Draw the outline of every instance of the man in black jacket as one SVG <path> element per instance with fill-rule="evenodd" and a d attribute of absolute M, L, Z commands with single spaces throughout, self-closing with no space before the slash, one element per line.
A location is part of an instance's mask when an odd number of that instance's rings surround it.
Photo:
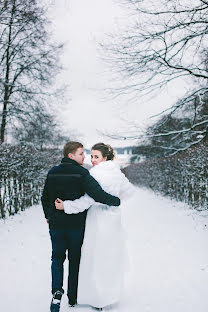
<path fill-rule="evenodd" d="M 56 198 L 73 200 L 78 199 L 86 193 L 90 196 L 97 202 L 113 206 L 120 206 L 120 199 L 105 192 L 94 178 L 90 175 L 88 170 L 81 166 L 85 158 L 83 146 L 80 142 L 68 142 L 64 147 L 64 156 L 60 165 L 56 166 L 49 170 L 46 180 L 41 200 L 45 216 L 49 225 L 49 229 L 52 245 L 52 263 L 51 267 L 52 277 L 52 293 L 53 297 L 51 303 L 51 312 L 58 312 L 60 307 L 60 301 L 64 292 L 63 287 L 63 264 L 66 257 L 66 250 L 68 250 L 69 269 L 68 282 L 68 289 L 67 293 L 69 301 L 69 305 L 74 306 L 76 303 L 77 296 L 78 276 L 82 242 L 83 242 L 86 215 L 86 211 L 76 214 L 65 214 L 65 211 L 56 210 L 55 205 Z"/>

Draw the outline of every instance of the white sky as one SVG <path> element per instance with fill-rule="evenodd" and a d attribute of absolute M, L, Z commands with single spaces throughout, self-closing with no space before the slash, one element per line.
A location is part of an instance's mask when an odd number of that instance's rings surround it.
<path fill-rule="evenodd" d="M 128 22 L 127 12 L 123 8 L 119 7 L 115 0 L 49 0 L 52 4 L 50 14 L 54 29 L 54 35 L 57 40 L 66 42 L 66 44 L 63 55 L 61 59 L 66 69 L 60 78 L 70 85 L 70 100 L 65 104 L 60 117 L 64 126 L 70 133 L 71 129 L 83 136 L 77 137 L 89 148 L 95 143 L 101 141 L 112 144 L 114 146 L 124 146 L 135 143 L 128 141 L 113 141 L 109 138 L 100 136 L 96 130 L 112 132 L 113 133 L 117 131 L 126 133 L 129 128 L 123 119 L 136 121 L 139 127 L 143 127 L 149 121 L 148 118 L 173 104 L 184 91 L 179 84 L 175 84 L 173 88 L 169 88 L 166 92 L 147 102 L 139 101 L 139 104 L 127 103 L 119 98 L 110 100 L 103 100 L 103 92 L 95 91 L 104 87 L 110 87 L 111 74 L 106 72 L 106 65 L 101 59 L 98 53 L 98 41 L 100 42 L 105 38 L 105 34 L 116 30 L 119 26 Z"/>

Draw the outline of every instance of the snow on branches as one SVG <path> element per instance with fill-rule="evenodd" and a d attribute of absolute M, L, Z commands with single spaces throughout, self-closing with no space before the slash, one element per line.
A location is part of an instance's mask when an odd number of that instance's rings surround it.
<path fill-rule="evenodd" d="M 15 146 L 7 145 L 0 145 L 0 150 L 0 218 L 4 218 L 10 215 L 13 215 L 19 211 L 21 211 L 30 206 L 39 203 L 44 183 L 48 170 L 60 160 L 61 154 L 59 150 L 52 150 L 39 151 L 30 146 L 20 145 Z"/>
<path fill-rule="evenodd" d="M 207 165 L 208 151 L 208 147 L 207 142 L 199 146 L 189 149 L 182 153 L 170 157 L 152 158 L 137 164 L 133 164 L 127 167 L 123 171 L 133 184 L 150 188 L 154 191 L 174 199 L 188 203 L 191 206 L 197 209 L 207 209 L 208 199 L 208 169 Z"/>

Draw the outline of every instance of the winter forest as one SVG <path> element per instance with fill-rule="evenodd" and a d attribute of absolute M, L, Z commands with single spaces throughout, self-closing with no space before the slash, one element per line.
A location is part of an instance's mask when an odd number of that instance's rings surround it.
<path fill-rule="evenodd" d="M 194 1 L 190 4 L 183 1 L 160 1 L 160 6 L 154 1 L 143 1 L 127 0 L 121 2 L 132 15 L 131 23 L 121 32 L 108 37 L 102 45 L 106 61 L 114 65 L 114 71 L 121 78 L 109 89 L 112 95 L 121 96 L 129 93 L 137 100 L 161 89 L 179 79 L 187 80 L 190 88 L 174 105 L 158 114 L 156 122 L 142 130 L 139 124 L 134 134 L 116 132 L 107 135 L 116 139 L 114 145 L 124 138 L 138 139 L 138 143 L 133 148 L 133 154 L 130 160 L 133 164 L 124 170 L 133 183 L 150 188 L 164 195 L 185 202 L 198 209 L 207 209 L 207 127 L 208 123 L 207 66 L 207 16 L 208 2 L 203 0 Z M 1 121 L 1 142 L 0 151 L 1 172 L 0 181 L 1 185 L 0 202 L 1 219 L 39 202 L 43 182 L 48 169 L 57 162 L 63 144 L 72 136 L 62 129 L 55 116 L 57 103 L 63 98 L 67 85 L 58 85 L 55 78 L 62 71 L 62 65 L 59 60 L 59 56 L 64 47 L 63 43 L 53 42 L 51 38 L 50 21 L 46 18 L 47 6 L 54 5 L 50 1 L 44 5 L 34 1 L 1 1 L 0 19 L 1 53 L 0 57 L 1 107 L 0 115 Z M 49 159 L 47 164 L 42 160 Z"/>
<path fill-rule="evenodd" d="M 115 129 L 109 130 L 97 129 L 102 136 L 99 141 L 111 142 L 113 147 L 119 147 L 120 142 L 128 141 L 127 147 L 131 146 L 132 153 L 122 171 L 126 176 L 138 189 L 137 204 L 144 195 L 144 206 L 136 224 L 134 218 L 125 212 L 126 224 L 133 228 L 129 231 L 130 249 L 134 250 L 137 242 L 142 244 L 142 231 L 145 227 L 142 222 L 152 222 L 153 227 L 143 236 L 150 245 L 162 255 L 164 246 L 158 248 L 156 238 L 152 240 L 148 235 L 153 235 L 154 225 L 153 214 L 156 219 L 168 212 L 167 225 L 183 222 L 182 228 L 192 235 L 192 221 L 197 219 L 197 239 L 193 238 L 193 251 L 198 257 L 195 263 L 190 254 L 181 258 L 184 266 L 171 262 L 177 252 L 173 240 L 170 244 L 170 254 L 166 255 L 174 269 L 179 269 L 175 285 L 181 284 L 179 274 L 190 274 L 192 263 L 194 268 L 193 282 L 194 286 L 186 293 L 187 299 L 193 295 L 195 301 L 186 306 L 179 292 L 174 294 L 179 308 L 175 310 L 170 299 L 167 306 L 160 306 L 156 298 L 148 305 L 145 298 L 139 307 L 147 312 L 164 312 L 168 310 L 176 312 L 205 312 L 208 307 L 206 300 L 207 278 L 203 275 L 201 285 L 198 279 L 200 274 L 208 274 L 207 253 L 204 246 L 207 241 L 207 234 L 208 178 L 208 0 L 114 0 L 115 5 L 121 7 L 130 21 L 112 33 L 106 33 L 104 41 L 96 43 L 102 59 L 114 78 L 104 90 L 108 98 L 119 98 L 128 108 L 128 101 L 133 101 L 135 105 L 139 105 L 167 89 L 175 90 L 176 95 L 181 84 L 186 83 L 185 91 L 175 103 L 164 109 L 157 103 L 159 111 L 146 127 L 134 122 L 132 130 Z M 7 223 L 12 230 L 12 220 L 17 220 L 14 227 L 20 222 L 29 221 L 29 210 L 34 221 L 37 216 L 34 207 L 39 207 L 44 184 L 48 170 L 59 163 L 62 157 L 62 146 L 70 140 L 83 141 L 77 129 L 69 131 L 57 117 L 59 112 L 70 99 L 71 86 L 66 84 L 60 77 L 65 69 L 61 56 L 64 52 L 66 43 L 53 37 L 53 22 L 47 12 L 56 1 L 50 0 L 0 0 L 0 168 L 0 232 Z M 135 296 L 132 301 L 132 308 L 128 310 L 128 302 L 117 311 L 141 311 L 133 306 L 137 293 L 131 292 Z M 175 232 L 172 237 L 184 240 L 184 245 L 189 245 L 188 238 L 181 232 Z M 144 264 L 146 260 L 136 254 L 133 263 Z M 149 216 L 147 212 L 153 201 L 158 209 L 158 214 L 152 209 Z M 199 275 L 194 271 L 196 262 L 203 264 Z M 200 258 L 197 242 L 201 242 L 204 257 Z M 185 213 L 183 209 L 187 210 L 192 220 L 186 224 Z M 184 273 L 183 270 L 190 259 L 190 270 Z M 152 272 L 148 267 L 147 272 L 138 272 L 144 277 Z M 164 228 L 164 233 L 170 233 L 170 229 Z M 138 242 L 134 236 L 138 229 Z M 176 206 L 177 221 L 173 212 Z M 200 298 L 194 297 L 197 292 L 201 294 Z M 164 276 L 162 287 L 166 288 Z M 148 254 L 150 258 L 154 258 L 154 254 Z M 138 214 L 138 210 L 134 209 L 133 213 Z M 47 240 L 44 235 L 39 239 Z M 34 311 L 29 308 L 23 311 Z M 189 287 L 183 283 L 181 287 Z M 40 226 L 42 230 L 46 224 Z M 136 281 L 133 288 L 137 288 Z M 143 251 L 141 247 L 138 253 Z"/>

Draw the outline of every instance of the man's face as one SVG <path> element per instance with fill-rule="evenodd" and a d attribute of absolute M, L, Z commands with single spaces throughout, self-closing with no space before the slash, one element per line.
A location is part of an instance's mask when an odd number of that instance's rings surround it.
<path fill-rule="evenodd" d="M 69 152 L 68 157 L 76 161 L 78 164 L 83 165 L 85 157 L 84 150 L 84 148 L 79 147 L 76 151 L 75 153 L 70 153 Z"/>

